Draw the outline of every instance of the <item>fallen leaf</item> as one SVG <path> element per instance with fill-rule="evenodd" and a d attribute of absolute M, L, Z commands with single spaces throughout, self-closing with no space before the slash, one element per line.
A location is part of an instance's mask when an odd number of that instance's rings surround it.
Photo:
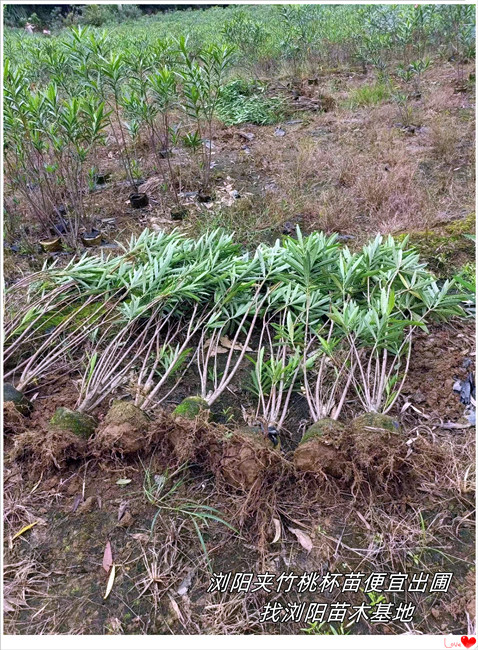
<path fill-rule="evenodd" d="M 313 544 L 308 534 L 301 530 L 296 528 L 290 528 L 289 526 L 289 531 L 293 533 L 297 538 L 300 544 L 309 554 L 313 547 Z"/>
<path fill-rule="evenodd" d="M 130 483 L 131 483 L 132 479 L 128 479 L 124 478 L 125 479 L 118 479 L 116 482 L 117 485 L 126 485 Z"/>
<path fill-rule="evenodd" d="M 108 573 L 113 563 L 112 551 L 110 542 L 108 541 L 105 548 L 103 560 L 103 566 L 104 570 Z"/>
<path fill-rule="evenodd" d="M 242 351 L 243 350 L 244 348 L 247 353 L 248 352 L 254 351 L 248 346 L 244 347 L 244 345 L 240 343 L 236 342 L 235 345 L 227 336 L 223 336 L 221 337 L 220 338 L 220 343 L 224 348 L 231 349 L 231 348 L 238 351 Z"/>
<path fill-rule="evenodd" d="M 36 521 L 32 523 L 27 525 L 20 530 L 12 537 L 12 541 L 26 532 L 32 528 L 37 524 L 40 522 Z"/>
<path fill-rule="evenodd" d="M 117 525 L 120 527 L 127 528 L 134 524 L 135 519 L 134 518 L 129 511 L 125 511 L 125 512 L 121 519 Z"/>
<path fill-rule="evenodd" d="M 171 606 L 177 617 L 181 623 L 184 623 L 184 619 L 177 603 L 172 596 L 168 594 L 169 596 Z"/>
<path fill-rule="evenodd" d="M 3 609 L 4 613 L 8 613 L 13 612 L 15 611 L 15 607 L 12 606 L 7 598 L 4 598 L 3 601 Z"/>
<path fill-rule="evenodd" d="M 188 591 L 191 585 L 193 577 L 194 577 L 196 570 L 197 569 L 192 569 L 183 580 L 177 591 L 177 594 L 181 596 L 185 595 Z"/>
<path fill-rule="evenodd" d="M 78 494 L 76 497 L 72 507 L 72 512 L 76 512 L 77 509 L 81 502 L 82 502 L 83 498 L 82 494 Z"/>
<path fill-rule="evenodd" d="M 272 543 L 276 543 L 280 539 L 281 533 L 281 524 L 279 519 L 273 518 L 273 520 L 275 527 L 275 535 L 273 541 L 272 539 Z"/>
<path fill-rule="evenodd" d="M 217 354 L 223 354 L 227 352 L 228 350 L 227 348 L 223 347 L 218 344 L 214 347 L 212 347 L 211 346 L 212 340 L 213 339 L 207 339 L 205 343 L 205 348 L 211 347 L 211 353 L 210 351 L 210 353 L 213 357 Z"/>
<path fill-rule="evenodd" d="M 38 481 L 32 489 L 30 493 L 33 493 L 39 486 L 41 482 L 43 475 L 43 471 L 42 473 L 39 480 Z"/>
<path fill-rule="evenodd" d="M 128 502 L 126 501 L 120 504 L 118 511 L 118 521 L 120 521 L 125 512 L 128 505 Z"/>
<path fill-rule="evenodd" d="M 108 581 L 106 591 L 104 597 L 105 601 L 108 597 L 112 589 L 114 583 L 115 577 L 115 564 L 113 563 L 111 567 L 110 575 Z"/>

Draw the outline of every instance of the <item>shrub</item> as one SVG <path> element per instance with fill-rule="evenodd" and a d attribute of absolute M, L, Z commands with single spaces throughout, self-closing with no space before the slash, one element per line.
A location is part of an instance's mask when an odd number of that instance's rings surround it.
<path fill-rule="evenodd" d="M 108 22 L 114 20 L 114 6 L 110 5 L 85 5 L 81 11 L 81 22 L 84 24 L 90 25 L 98 27 L 103 25 Z"/>

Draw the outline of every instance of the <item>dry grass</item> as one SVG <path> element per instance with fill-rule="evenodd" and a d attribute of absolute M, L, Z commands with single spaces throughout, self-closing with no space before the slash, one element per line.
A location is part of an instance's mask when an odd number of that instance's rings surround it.
<path fill-rule="evenodd" d="M 399 129 L 398 111 L 393 101 L 381 102 L 356 111 L 342 108 L 347 103 L 341 88 L 333 95 L 340 100 L 333 111 L 320 115 L 307 115 L 303 126 L 285 128 L 288 132 L 284 138 L 273 137 L 273 128 L 254 147 L 254 163 L 259 172 L 273 180 L 273 189 L 266 194 L 269 211 L 286 221 L 302 215 L 308 228 L 352 234 L 363 239 L 378 232 L 393 233 L 423 229 L 434 223 L 459 218 L 473 210 L 474 182 L 473 165 L 473 109 L 472 98 L 454 95 L 452 83 L 453 71 L 439 68 L 428 74 L 421 100 L 412 102 L 414 122 L 421 127 L 412 134 Z M 367 77 L 360 82 L 356 79 L 349 83 L 348 95 L 356 93 L 369 82 Z"/>

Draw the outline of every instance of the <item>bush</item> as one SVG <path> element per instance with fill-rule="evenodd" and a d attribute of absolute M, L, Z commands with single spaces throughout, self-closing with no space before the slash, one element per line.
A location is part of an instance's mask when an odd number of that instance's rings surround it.
<path fill-rule="evenodd" d="M 111 5 L 85 5 L 81 10 L 81 22 L 84 24 L 90 25 L 98 27 L 114 20 L 115 7 Z"/>
<path fill-rule="evenodd" d="M 117 19 L 118 17 L 118 22 L 122 22 L 128 20 L 135 20 L 139 19 L 142 15 L 140 8 L 136 5 L 118 5 L 118 12 Z"/>

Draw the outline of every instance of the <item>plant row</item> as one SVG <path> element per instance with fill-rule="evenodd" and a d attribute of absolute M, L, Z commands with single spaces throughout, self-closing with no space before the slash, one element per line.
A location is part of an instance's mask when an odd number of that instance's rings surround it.
<path fill-rule="evenodd" d="M 253 365 L 249 386 L 257 398 L 257 418 L 280 429 L 286 416 L 291 395 L 298 390 L 305 394 L 313 421 L 326 417 L 338 418 L 347 399 L 358 401 L 364 411 L 386 413 L 393 407 L 403 386 L 411 359 L 413 334 L 435 320 L 465 316 L 460 304 L 465 297 L 455 291 L 452 280 L 439 285 L 415 251 L 402 242 L 378 236 L 356 253 L 340 246 L 335 237 L 316 232 L 305 238 L 298 229 L 296 238 L 288 237 L 272 246 L 260 245 L 254 254 L 243 253 L 232 237 L 216 230 L 194 241 L 175 231 L 168 234 L 145 231 L 138 237 L 133 237 L 121 256 L 84 256 L 62 269 L 48 268 L 7 291 L 5 347 L 6 378 L 22 390 L 61 371 L 80 370 L 82 378 L 77 408 L 88 413 L 118 389 L 130 393 L 139 407 L 147 409 L 162 403 L 176 388 L 190 369 L 195 370 L 199 394 L 210 405 L 219 398 L 247 359 Z M 28 305 L 17 313 L 13 306 L 20 288 L 28 285 Z"/>

